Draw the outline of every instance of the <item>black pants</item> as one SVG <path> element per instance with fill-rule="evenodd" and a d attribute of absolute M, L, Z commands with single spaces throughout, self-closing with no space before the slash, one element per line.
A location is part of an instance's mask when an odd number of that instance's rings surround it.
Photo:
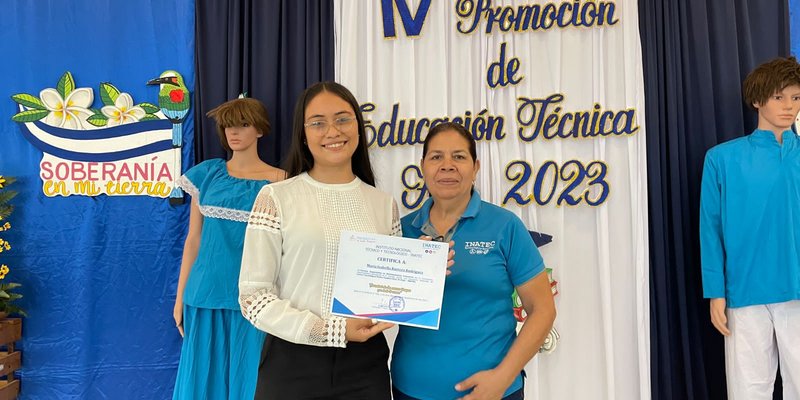
<path fill-rule="evenodd" d="M 263 346 L 261 363 L 259 367 L 258 378 L 255 400 L 309 400 L 313 399 L 372 400 L 391 400 L 391 392 L 388 367 L 389 350 L 384 334 L 379 334 L 364 343 L 348 343 L 346 348 L 331 348 L 296 344 L 268 335 Z"/>

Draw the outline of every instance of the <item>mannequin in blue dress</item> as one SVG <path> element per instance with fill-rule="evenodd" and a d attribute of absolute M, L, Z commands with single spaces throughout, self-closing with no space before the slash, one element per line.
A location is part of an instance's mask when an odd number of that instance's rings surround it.
<path fill-rule="evenodd" d="M 184 337 L 173 399 L 253 399 L 259 361 L 265 334 L 255 328 L 242 316 L 238 302 L 238 281 L 245 228 L 255 198 L 263 185 L 284 179 L 286 172 L 262 161 L 257 152 L 257 141 L 271 132 L 266 108 L 258 100 L 242 98 L 226 102 L 207 114 L 215 120 L 221 144 L 232 156 L 230 160 L 216 159 L 207 160 L 190 169 L 179 179 L 178 184 L 192 197 L 188 235 L 185 242 L 173 315 L 178 331 Z"/>

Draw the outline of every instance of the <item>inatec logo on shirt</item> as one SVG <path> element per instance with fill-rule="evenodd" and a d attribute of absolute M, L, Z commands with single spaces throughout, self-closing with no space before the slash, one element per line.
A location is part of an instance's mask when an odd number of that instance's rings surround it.
<path fill-rule="evenodd" d="M 464 249 L 468 251 L 470 255 L 471 254 L 486 254 L 495 247 L 495 241 L 485 242 L 487 241 L 466 241 Z"/>

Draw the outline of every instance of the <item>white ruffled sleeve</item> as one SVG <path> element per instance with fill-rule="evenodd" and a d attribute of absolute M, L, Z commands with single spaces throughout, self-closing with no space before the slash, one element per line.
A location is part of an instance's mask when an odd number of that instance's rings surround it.
<path fill-rule="evenodd" d="M 345 331 L 346 319 L 332 316 L 324 319 L 308 310 L 295 309 L 289 300 L 281 298 L 280 289 L 277 285 L 280 268 L 291 268 L 291 265 L 282 265 L 282 225 L 280 207 L 271 187 L 267 185 L 262 188 L 255 201 L 246 229 L 239 283 L 239 302 L 243 316 L 257 328 L 270 334 L 293 343 L 327 347 L 346 347 Z"/>

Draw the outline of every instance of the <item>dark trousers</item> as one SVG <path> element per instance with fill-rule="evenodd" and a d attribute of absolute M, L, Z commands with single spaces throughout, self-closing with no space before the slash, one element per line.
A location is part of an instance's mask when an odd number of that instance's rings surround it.
<path fill-rule="evenodd" d="M 346 348 L 320 347 L 296 344 L 268 335 L 263 346 L 261 363 L 259 367 L 255 400 L 324 400 L 361 400 L 391 400 L 391 392 L 388 367 L 389 349 L 384 335 L 380 334 L 363 343 L 348 343 Z"/>

